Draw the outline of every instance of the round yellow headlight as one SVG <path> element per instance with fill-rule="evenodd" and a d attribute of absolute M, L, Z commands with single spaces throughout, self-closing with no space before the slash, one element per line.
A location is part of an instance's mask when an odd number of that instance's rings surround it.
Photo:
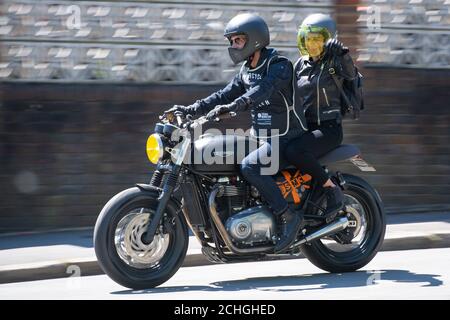
<path fill-rule="evenodd" d="M 159 134 L 153 134 L 149 136 L 149 137 L 146 144 L 146 151 L 149 161 L 153 163 L 153 164 L 157 164 L 159 161 L 163 156 L 163 143 Z"/>

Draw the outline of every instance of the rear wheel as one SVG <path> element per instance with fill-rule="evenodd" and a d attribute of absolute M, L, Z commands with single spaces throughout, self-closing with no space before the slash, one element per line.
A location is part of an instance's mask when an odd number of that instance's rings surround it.
<path fill-rule="evenodd" d="M 385 217 L 383 209 L 375 190 L 366 183 L 357 183 L 363 179 L 354 177 L 353 181 L 347 181 L 348 188 L 344 191 L 345 197 L 345 213 L 350 223 L 347 228 L 332 236 L 314 241 L 309 244 L 305 244 L 301 246 L 301 250 L 304 254 L 313 264 L 322 269 L 334 273 L 355 271 L 369 263 L 377 253 L 381 246 L 384 238 L 385 230 Z"/>
<path fill-rule="evenodd" d="M 118 283 L 126 287 L 134 289 L 142 289 L 155 287 L 170 279 L 180 267 L 184 260 L 188 245 L 188 233 L 186 224 L 183 216 L 178 214 L 180 212 L 178 203 L 170 201 L 162 218 L 153 241 L 149 244 L 144 243 L 142 239 L 148 224 L 154 215 L 158 203 L 156 194 L 149 193 L 136 188 L 132 188 L 119 193 L 107 203 L 98 217 L 94 233 L 94 246 L 98 261 L 105 273 Z"/>

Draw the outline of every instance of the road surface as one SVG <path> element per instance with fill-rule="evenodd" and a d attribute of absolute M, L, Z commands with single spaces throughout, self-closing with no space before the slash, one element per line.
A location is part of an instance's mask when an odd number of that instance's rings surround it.
<path fill-rule="evenodd" d="M 74 265 L 68 272 L 72 277 L 60 279 L 6 284 L 0 286 L 0 299 L 118 299 L 211 300 L 219 299 L 223 300 L 252 299 L 262 300 L 353 299 L 450 299 L 450 248 L 381 252 L 364 268 L 356 272 L 341 274 L 329 274 L 315 267 L 306 259 L 245 263 L 225 264 L 182 268 L 167 282 L 155 289 L 132 291 L 117 284 L 105 275 L 84 277 L 77 277 L 77 269 Z"/>

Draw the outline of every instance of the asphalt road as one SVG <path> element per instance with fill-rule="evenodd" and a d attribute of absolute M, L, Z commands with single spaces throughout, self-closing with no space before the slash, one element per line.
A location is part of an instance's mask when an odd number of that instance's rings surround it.
<path fill-rule="evenodd" d="M 188 299 L 212 300 L 219 299 L 224 300 L 253 299 L 263 300 L 352 299 L 450 299 L 450 248 L 381 252 L 363 269 L 353 273 L 337 274 L 326 273 L 314 266 L 305 259 L 203 266 L 182 268 L 167 282 L 157 288 L 140 291 L 132 291 L 117 284 L 104 275 L 98 276 L 76 277 L 76 266 L 69 272 L 75 276 L 69 278 L 8 284 L 0 285 L 0 299 L 146 299 L 183 300 Z"/>

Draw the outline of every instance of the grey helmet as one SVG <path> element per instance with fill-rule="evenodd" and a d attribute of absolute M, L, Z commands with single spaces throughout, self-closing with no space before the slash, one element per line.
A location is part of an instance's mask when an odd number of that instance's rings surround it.
<path fill-rule="evenodd" d="M 328 15 L 319 13 L 309 15 L 304 19 L 298 31 L 297 41 L 298 47 L 302 55 L 308 55 L 305 43 L 305 39 L 310 32 L 323 34 L 324 38 L 324 42 L 331 38 L 335 38 L 337 34 L 336 29 L 336 24 L 334 20 Z"/>
<path fill-rule="evenodd" d="M 236 64 L 248 58 L 255 52 L 269 45 L 270 41 L 269 29 L 265 21 L 257 15 L 248 13 L 244 13 L 236 16 L 229 21 L 224 31 L 224 36 L 230 39 L 230 36 L 244 34 L 247 40 L 246 43 L 242 49 L 232 48 L 231 45 L 228 49 L 230 57 L 234 64 Z"/>

